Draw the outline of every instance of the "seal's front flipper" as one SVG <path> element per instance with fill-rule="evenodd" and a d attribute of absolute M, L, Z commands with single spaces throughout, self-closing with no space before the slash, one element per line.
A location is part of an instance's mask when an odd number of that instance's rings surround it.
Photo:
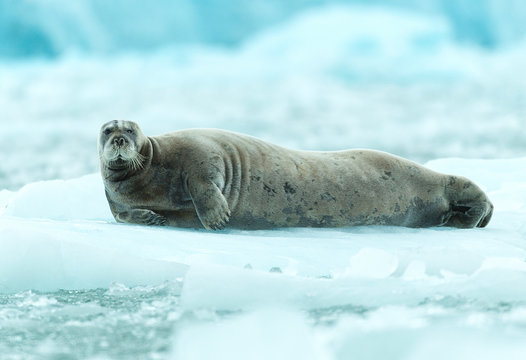
<path fill-rule="evenodd" d="M 208 230 L 222 230 L 228 222 L 231 214 L 226 199 L 216 184 L 210 181 L 202 181 L 188 179 L 188 188 L 198 216 L 203 226 Z"/>
<path fill-rule="evenodd" d="M 118 222 L 128 223 L 132 223 L 146 225 L 159 225 L 157 226 L 167 225 L 167 219 L 163 216 L 158 214 L 153 211 L 145 209 L 132 209 L 130 210 L 117 213 L 115 217 Z"/>

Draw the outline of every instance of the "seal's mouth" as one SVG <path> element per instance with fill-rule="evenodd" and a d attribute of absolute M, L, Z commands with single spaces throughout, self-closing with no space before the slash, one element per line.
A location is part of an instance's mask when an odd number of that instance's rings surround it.
<path fill-rule="evenodd" d="M 118 155 L 117 157 L 109 161 L 109 164 L 112 165 L 124 165 L 128 164 L 129 160 L 125 159 L 122 155 Z"/>
<path fill-rule="evenodd" d="M 120 146 L 115 146 L 115 144 L 110 144 L 105 150 L 102 154 L 101 158 L 102 162 L 105 166 L 111 170 L 119 170 L 128 169 L 137 170 L 143 167 L 144 163 L 144 156 L 137 151 L 134 147 L 128 145 Z"/>

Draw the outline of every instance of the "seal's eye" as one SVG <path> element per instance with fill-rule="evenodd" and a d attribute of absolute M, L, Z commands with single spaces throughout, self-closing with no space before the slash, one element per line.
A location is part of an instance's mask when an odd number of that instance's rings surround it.
<path fill-rule="evenodd" d="M 134 133 L 133 130 L 129 129 L 125 131 L 127 131 L 127 133 L 132 134 Z"/>
<path fill-rule="evenodd" d="M 107 135 L 109 135 L 112 131 L 110 129 L 106 129 L 105 131 L 104 129 L 104 134 Z"/>

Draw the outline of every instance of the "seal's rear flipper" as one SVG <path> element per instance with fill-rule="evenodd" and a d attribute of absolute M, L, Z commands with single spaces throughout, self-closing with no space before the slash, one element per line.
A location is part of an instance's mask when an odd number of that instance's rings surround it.
<path fill-rule="evenodd" d="M 449 212 L 449 220 L 443 225 L 453 227 L 462 228 L 485 227 L 489 222 L 491 218 L 493 210 L 493 205 L 489 202 L 483 201 L 481 202 L 459 204 L 451 204 Z"/>
<path fill-rule="evenodd" d="M 491 218 L 493 210 L 493 205 L 485 193 L 478 186 L 468 179 L 460 176 L 450 176 L 446 185 L 446 195 L 450 203 L 444 226 L 448 226 L 462 228 L 485 227 L 489 222 Z"/>
<path fill-rule="evenodd" d="M 482 228 L 486 226 L 488 226 L 487 225 L 491 219 L 493 212 L 493 205 L 490 201 L 489 204 L 489 209 L 486 213 L 486 214 L 479 222 L 476 226 Z"/>

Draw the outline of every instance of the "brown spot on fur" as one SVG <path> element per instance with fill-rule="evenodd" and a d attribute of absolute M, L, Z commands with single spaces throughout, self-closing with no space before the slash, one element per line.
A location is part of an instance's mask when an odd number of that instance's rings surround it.
<path fill-rule="evenodd" d="M 264 184 L 264 190 L 271 196 L 275 196 L 276 192 L 275 190 L 268 185 L 266 184 Z"/>
<path fill-rule="evenodd" d="M 292 194 L 296 193 L 296 189 L 295 189 L 291 186 L 289 182 L 286 182 L 284 186 L 284 190 L 286 194 Z"/>

